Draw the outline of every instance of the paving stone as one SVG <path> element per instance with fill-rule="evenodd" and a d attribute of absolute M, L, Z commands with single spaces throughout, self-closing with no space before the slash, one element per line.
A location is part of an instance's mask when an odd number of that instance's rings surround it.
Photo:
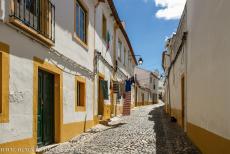
<path fill-rule="evenodd" d="M 83 153 L 96 154 L 106 153 L 111 154 L 123 154 L 127 153 L 136 154 L 143 153 L 156 154 L 200 154 L 200 152 L 191 142 L 186 135 L 179 126 L 175 123 L 170 122 L 170 117 L 166 115 L 163 111 L 162 103 L 155 105 L 151 105 L 143 107 L 136 108 L 132 111 L 130 116 L 118 117 L 113 117 L 109 123 L 109 126 L 99 125 L 91 129 L 87 132 L 81 135 L 74 138 L 68 142 L 60 145 L 46 152 L 45 154 L 73 154 L 79 154 Z"/>

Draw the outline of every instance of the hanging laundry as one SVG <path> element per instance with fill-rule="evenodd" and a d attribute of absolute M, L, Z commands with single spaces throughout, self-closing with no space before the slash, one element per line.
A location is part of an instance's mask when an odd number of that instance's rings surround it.
<path fill-rule="evenodd" d="M 108 100 L 109 99 L 108 88 L 108 81 L 104 80 L 100 80 L 100 83 L 103 95 L 104 100 Z"/>
<path fill-rule="evenodd" d="M 125 97 L 125 82 L 121 82 L 120 85 L 120 89 L 121 95 L 124 99 Z"/>
<path fill-rule="evenodd" d="M 109 50 L 110 46 L 110 34 L 111 33 L 107 32 L 106 40 L 107 46 L 107 50 Z"/>
<path fill-rule="evenodd" d="M 119 82 L 118 81 L 114 81 L 113 84 L 113 92 L 115 93 L 119 93 Z"/>
<path fill-rule="evenodd" d="M 132 81 L 133 80 L 126 80 L 125 85 L 125 91 L 127 92 L 131 91 Z"/>
<path fill-rule="evenodd" d="M 118 99 L 121 99 L 121 97 L 125 98 L 125 84 L 121 82 L 119 84 L 119 88 Z"/>
<path fill-rule="evenodd" d="M 135 79 L 134 76 L 130 78 L 132 84 L 135 83 Z"/>

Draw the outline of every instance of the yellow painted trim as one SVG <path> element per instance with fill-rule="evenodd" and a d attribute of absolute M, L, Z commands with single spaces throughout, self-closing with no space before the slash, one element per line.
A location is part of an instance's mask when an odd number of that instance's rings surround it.
<path fill-rule="evenodd" d="M 100 78 L 105 79 L 105 75 L 99 72 L 98 75 Z"/>
<path fill-rule="evenodd" d="M 86 83 L 86 81 L 85 77 L 80 76 L 76 76 L 76 80 L 82 83 Z"/>
<path fill-rule="evenodd" d="M 0 68 L 1 82 L 0 82 L 2 85 L 0 86 L 1 90 L 0 89 L 1 94 L 0 95 L 0 104 L 2 109 L 2 113 L 0 113 L 0 123 L 8 123 L 9 121 L 9 66 L 9 46 L 7 44 L 0 42 L 0 44 L 1 64 L 2 68 Z"/>
<path fill-rule="evenodd" d="M 84 132 L 88 129 L 94 126 L 94 120 L 88 120 L 90 121 L 85 121 L 70 123 L 62 125 L 62 135 L 60 139 L 60 142 L 64 142 L 67 141 L 72 138 Z M 36 153 L 35 150 L 37 142 L 36 139 L 32 138 L 28 138 L 28 139 L 19 140 L 11 142 L 7 142 L 7 143 L 0 144 L 0 153 L 3 154 L 18 154 L 18 152 L 1 152 L 1 148 L 7 149 L 8 148 L 13 148 L 17 150 L 18 149 L 25 148 L 32 149 L 31 151 L 25 152 L 21 152 L 19 153 L 26 154 L 34 154 Z"/>
<path fill-rule="evenodd" d="M 104 104 L 104 111 L 103 116 L 103 120 L 106 120 L 111 118 L 111 105 Z"/>
<path fill-rule="evenodd" d="M 106 37 L 107 33 L 107 19 L 105 15 L 104 14 L 103 12 L 102 15 L 102 26 L 101 24 L 102 28 L 101 26 L 102 31 L 101 35 L 102 37 L 102 39 L 105 43 L 106 41 L 106 39 L 107 35 Z"/>
<path fill-rule="evenodd" d="M 74 41 L 80 45 L 87 50 L 88 50 L 88 45 L 84 42 L 74 33 L 73 36 Z"/>
<path fill-rule="evenodd" d="M 63 101 L 62 103 L 63 97 L 63 91 L 62 86 L 63 78 L 62 71 L 54 65 L 48 63 L 38 58 L 34 57 L 34 70 L 33 93 L 33 117 L 33 138 L 35 141 L 35 147 L 37 144 L 37 114 L 38 94 L 38 69 L 41 69 L 45 71 L 49 72 L 53 74 L 55 79 L 55 98 L 54 102 L 55 110 L 55 142 L 57 143 L 61 141 L 62 132 L 63 116 Z"/>
<path fill-rule="evenodd" d="M 75 112 L 85 112 L 86 110 L 86 79 L 84 77 L 80 76 L 76 76 L 75 79 Z M 78 82 L 83 83 L 84 86 L 82 87 L 81 88 L 82 91 L 84 91 L 83 98 L 84 96 L 83 101 L 84 101 L 83 104 L 85 105 L 81 106 L 77 106 L 77 84 Z"/>
<path fill-rule="evenodd" d="M 84 121 L 71 123 L 65 124 L 63 125 L 63 129 L 62 140 L 61 138 L 62 142 L 64 142 L 84 132 L 88 129 L 94 126 L 94 121 L 92 120 L 88 120 L 90 121 Z"/>
<path fill-rule="evenodd" d="M 38 69 L 42 69 L 43 70 L 51 73 L 54 74 L 55 78 L 55 142 L 57 143 L 64 142 L 92 127 L 94 126 L 96 120 L 93 120 L 77 122 L 65 124 L 63 124 L 63 75 L 61 70 L 57 67 L 56 66 L 42 60 L 38 58 L 34 57 L 34 69 L 33 98 L 33 137 L 31 138 L 20 140 L 0 144 L 0 148 L 22 148 L 26 147 L 27 148 L 35 148 L 37 145 L 37 104 L 38 104 L 37 100 L 38 96 Z M 22 153 L 23 154 L 34 154 L 36 150 L 28 152 Z M 13 152 L 8 152 L 10 153 L 5 153 L 8 154 L 14 154 Z M 15 152 L 15 154 L 16 154 L 19 152 Z"/>
<path fill-rule="evenodd" d="M 31 36 L 31 38 L 33 38 L 37 39 L 41 41 L 49 46 L 53 46 L 54 44 L 53 42 L 42 35 L 38 33 L 38 32 L 27 26 L 18 20 L 12 17 L 9 19 L 9 22 L 17 27 L 30 34 Z"/>
<path fill-rule="evenodd" d="M 187 133 L 188 135 L 191 139 L 199 148 L 204 154 L 230 154 L 230 140 L 228 139 L 226 139 L 213 133 L 202 128 L 191 123 L 187 123 Z"/>
<path fill-rule="evenodd" d="M 86 107 L 84 106 L 75 106 L 75 112 L 86 112 Z"/>
<path fill-rule="evenodd" d="M 36 147 L 34 145 L 36 144 L 34 139 L 32 138 L 27 138 L 29 139 L 25 139 L 14 141 L 1 144 L 0 145 L 0 153 L 3 154 L 20 154 L 18 153 L 23 154 L 35 154 L 36 152 L 35 153 Z M 24 151 L 21 151 L 22 150 Z"/>
<path fill-rule="evenodd" d="M 94 122 L 94 126 L 95 125 L 99 124 L 99 119 L 97 115 L 96 114 L 93 118 Z"/>
<path fill-rule="evenodd" d="M 98 105 L 98 113 L 99 111 L 99 110 L 103 112 L 99 114 L 104 114 L 104 107 L 105 103 L 104 105 L 104 99 L 103 102 L 99 102 L 102 101 L 100 95 L 99 96 L 100 90 L 100 85 L 99 87 L 100 83 L 100 80 L 104 80 L 105 76 L 105 75 L 99 72 L 98 75 L 98 101 L 97 99 Z"/>

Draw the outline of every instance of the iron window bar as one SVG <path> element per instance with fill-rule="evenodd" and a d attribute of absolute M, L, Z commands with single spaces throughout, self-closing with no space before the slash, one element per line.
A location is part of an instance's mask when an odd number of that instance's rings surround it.
<path fill-rule="evenodd" d="M 18 20 L 22 23 L 34 30 L 38 33 L 42 35 L 46 38 L 54 42 L 55 42 L 55 5 L 50 2 L 52 1 L 48 0 L 13 0 L 13 8 L 10 17 L 14 18 Z"/>

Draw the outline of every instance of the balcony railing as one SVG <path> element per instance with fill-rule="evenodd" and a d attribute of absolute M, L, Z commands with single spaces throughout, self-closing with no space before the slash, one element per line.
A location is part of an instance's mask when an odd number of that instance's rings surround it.
<path fill-rule="evenodd" d="M 12 11 L 10 17 L 12 17 L 18 20 L 22 23 L 34 30 L 39 34 L 40 34 L 46 38 L 54 42 L 55 40 L 55 6 L 48 0 L 12 0 Z"/>

